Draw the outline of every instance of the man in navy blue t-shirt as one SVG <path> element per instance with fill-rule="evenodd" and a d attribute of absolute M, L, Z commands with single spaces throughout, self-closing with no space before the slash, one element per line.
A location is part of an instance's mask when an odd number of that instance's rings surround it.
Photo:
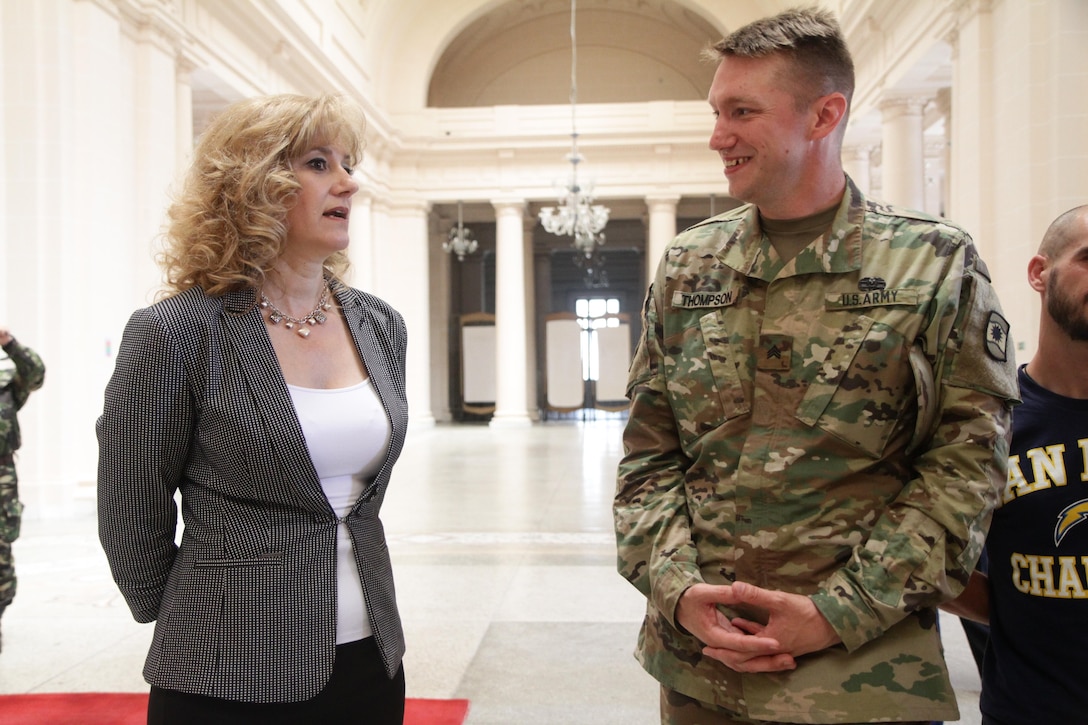
<path fill-rule="evenodd" d="M 946 608 L 990 625 L 990 640 L 983 666 L 981 705 L 984 725 L 1035 725 L 1088 722 L 1088 688 L 1084 680 L 1088 667 L 1088 252 L 1088 204 L 1068 211 L 1052 222 L 1028 268 L 1028 282 L 1042 297 L 1038 348 L 1032 360 L 1018 370 L 1022 404 L 1014 410 L 1008 481 L 986 541 L 990 576 L 977 575 L 963 595 Z"/>

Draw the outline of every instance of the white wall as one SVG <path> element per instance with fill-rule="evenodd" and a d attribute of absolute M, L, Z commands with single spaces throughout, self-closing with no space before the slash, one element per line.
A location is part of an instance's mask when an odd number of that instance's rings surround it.
<path fill-rule="evenodd" d="M 958 23 L 957 67 L 963 69 L 953 90 L 952 178 L 953 206 L 949 215 L 980 231 L 979 241 L 1012 326 L 1018 360 L 1026 362 L 1035 351 L 1040 303 L 1026 283 L 1026 265 L 1051 221 L 1067 209 L 1088 202 L 1088 95 L 1088 4 L 1077 0 L 1000 0 L 991 4 L 979 2 L 967 3 Z"/>

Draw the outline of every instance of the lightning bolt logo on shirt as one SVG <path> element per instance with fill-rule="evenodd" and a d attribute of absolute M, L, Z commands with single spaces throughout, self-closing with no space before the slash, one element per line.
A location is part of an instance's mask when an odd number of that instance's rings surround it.
<path fill-rule="evenodd" d="M 1084 499 L 1068 506 L 1059 514 L 1054 533 L 1054 540 L 1056 547 L 1072 527 L 1088 519 L 1088 499 Z"/>

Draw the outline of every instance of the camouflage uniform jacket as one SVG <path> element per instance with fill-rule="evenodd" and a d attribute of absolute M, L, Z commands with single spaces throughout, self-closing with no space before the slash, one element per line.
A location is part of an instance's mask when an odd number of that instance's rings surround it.
<path fill-rule="evenodd" d="M 746 205 L 689 228 L 668 248 L 646 300 L 642 337 L 631 369 L 628 392 L 631 404 L 614 508 L 620 572 L 649 599 L 636 656 L 650 674 L 670 688 L 753 719 L 813 723 L 860 722 L 891 717 L 909 720 L 956 719 L 957 710 L 936 625 L 936 605 L 960 592 L 981 551 L 993 507 L 1005 481 L 1012 405 L 1018 394 L 1011 343 L 984 265 L 966 232 L 939 220 L 865 199 L 850 181 L 831 230 L 784 263 L 760 231 L 756 208 Z M 800 658 L 794 672 L 743 675 L 701 655 L 701 643 L 677 627 L 674 611 L 681 593 L 693 583 L 725 584 L 735 581 L 809 596 L 842 639 L 842 644 Z M 910 451 L 923 400 L 936 405 L 919 449 Z M 918 385 L 908 352 L 914 346 L 924 353 L 929 382 Z"/>
<path fill-rule="evenodd" d="M 21 508 L 18 501 L 17 478 L 12 455 L 21 446 L 21 437 L 16 413 L 23 407 L 31 393 L 41 387 L 44 381 L 45 365 L 35 352 L 13 340 L 3 348 L 10 358 L 10 363 L 5 361 L 0 369 L 0 540 L 10 543 L 18 537 Z"/>

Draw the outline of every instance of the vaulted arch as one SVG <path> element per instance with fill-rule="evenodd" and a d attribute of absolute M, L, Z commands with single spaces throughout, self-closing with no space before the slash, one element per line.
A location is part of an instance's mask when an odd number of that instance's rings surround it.
<path fill-rule="evenodd" d="M 702 100 L 713 74 L 713 67 L 701 59 L 700 50 L 722 36 L 720 30 L 703 16 L 673 0 L 582 0 L 577 8 L 578 102 L 598 103 L 641 102 L 664 100 Z M 562 104 L 569 101 L 571 44 L 570 27 L 570 3 L 565 0 L 534 2 L 510 1 L 471 22 L 444 48 L 430 80 L 427 105 L 433 107 L 468 107 L 506 105 Z"/>

